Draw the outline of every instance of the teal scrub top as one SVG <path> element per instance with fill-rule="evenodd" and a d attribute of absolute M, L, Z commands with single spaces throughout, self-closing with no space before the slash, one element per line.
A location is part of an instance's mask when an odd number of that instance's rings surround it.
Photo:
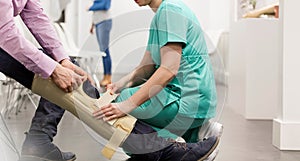
<path fill-rule="evenodd" d="M 156 13 L 151 23 L 147 48 L 157 68 L 161 65 L 160 49 L 169 42 L 178 42 L 183 44 L 183 48 L 179 70 L 176 76 L 166 87 L 163 92 L 162 92 L 157 95 L 161 95 L 159 102 L 166 105 L 179 100 L 179 106 L 178 113 L 189 118 L 211 118 L 215 116 L 215 110 L 217 102 L 215 82 L 212 68 L 207 50 L 207 48 L 203 33 L 197 18 L 187 6 L 180 0 L 163 0 Z"/>

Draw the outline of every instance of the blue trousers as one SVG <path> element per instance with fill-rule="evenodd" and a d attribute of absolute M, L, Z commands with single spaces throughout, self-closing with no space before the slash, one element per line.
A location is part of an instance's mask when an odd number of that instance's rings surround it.
<path fill-rule="evenodd" d="M 96 29 L 96 34 L 99 47 L 101 52 L 105 52 L 107 56 L 103 57 L 102 56 L 102 60 L 104 69 L 104 74 L 111 74 L 111 60 L 109 48 L 110 33 L 112 26 L 112 21 L 110 18 L 109 20 L 105 20 L 95 25 Z"/>

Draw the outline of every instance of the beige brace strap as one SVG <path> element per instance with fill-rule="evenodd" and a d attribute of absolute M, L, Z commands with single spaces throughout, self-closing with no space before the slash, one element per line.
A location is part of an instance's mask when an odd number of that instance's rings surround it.
<path fill-rule="evenodd" d="M 109 121 L 108 123 L 112 125 L 116 128 L 116 130 L 113 134 L 106 146 L 104 147 L 102 151 L 102 155 L 109 159 L 111 159 L 117 148 L 121 146 L 121 145 L 126 139 L 131 132 L 133 128 L 136 121 L 136 118 L 133 117 L 129 115 L 127 117 L 123 117 Z M 95 106 L 97 107 L 101 107 L 108 104 L 115 99 L 116 96 L 109 93 L 111 92 L 108 91 L 103 95 L 95 102 Z"/>
<path fill-rule="evenodd" d="M 101 119 L 99 120 L 93 117 L 92 113 L 103 106 L 108 104 L 117 97 L 109 92 L 104 93 L 99 99 L 94 99 L 86 95 L 82 88 L 82 85 L 77 89 L 70 93 L 65 93 L 54 84 L 51 79 L 43 79 L 39 76 L 35 76 L 32 85 L 32 91 L 37 94 L 52 102 L 70 112 L 79 119 L 94 130 L 98 134 L 109 141 L 102 151 L 102 154 L 109 159 L 111 159 L 117 147 L 121 146 L 131 132 L 137 119 L 129 115 L 107 122 Z"/>
<path fill-rule="evenodd" d="M 121 145 L 126 139 L 131 132 L 133 128 L 136 121 L 136 118 L 132 117 L 133 116 L 128 115 L 128 117 L 123 117 L 116 120 L 114 120 L 113 126 L 117 128 L 113 135 L 106 146 L 104 148 L 102 151 L 102 154 L 110 160 L 117 147 L 120 147 Z"/>
<path fill-rule="evenodd" d="M 128 134 L 127 132 L 122 130 L 122 129 L 117 128 L 115 132 L 113 134 L 107 145 L 103 148 L 101 152 L 103 156 L 104 156 L 109 159 L 111 159 L 116 150 L 120 145 L 123 141 L 124 138 L 127 138 Z"/>

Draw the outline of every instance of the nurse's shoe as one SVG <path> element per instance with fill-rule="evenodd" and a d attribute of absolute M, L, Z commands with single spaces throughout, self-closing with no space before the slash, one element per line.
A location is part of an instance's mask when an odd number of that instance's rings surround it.
<path fill-rule="evenodd" d="M 59 148 L 51 142 L 51 140 L 47 134 L 33 134 L 27 133 L 26 138 L 22 147 L 21 157 L 20 157 L 19 161 L 72 161 L 76 160 L 76 157 L 74 153 L 68 152 L 61 152 Z"/>
<path fill-rule="evenodd" d="M 204 123 L 201 127 L 198 134 L 198 138 L 199 140 L 203 140 L 204 139 L 212 136 L 216 136 L 220 138 L 222 136 L 224 127 L 223 126 L 221 123 L 209 120 L 209 122 L 208 120 L 205 124 Z"/>
<path fill-rule="evenodd" d="M 209 120 L 209 121 L 202 126 L 199 132 L 198 136 L 199 140 L 203 140 L 204 139 L 212 136 L 216 136 L 220 138 L 221 138 L 222 134 L 223 134 L 223 130 L 224 128 L 222 124 L 214 121 Z M 218 146 L 207 159 L 203 160 L 206 161 L 213 161 L 216 157 L 219 151 L 219 146 Z"/>
<path fill-rule="evenodd" d="M 217 137 L 211 137 L 209 138 L 204 140 L 196 143 L 186 143 L 172 142 L 171 145 L 159 151 L 151 153 L 143 154 L 136 154 L 131 156 L 127 161 L 204 161 L 208 159 L 210 159 L 209 158 L 216 148 L 219 142 L 219 138 Z M 215 157 L 210 158 L 214 160 Z M 208 160 L 211 161 L 213 160 Z"/>

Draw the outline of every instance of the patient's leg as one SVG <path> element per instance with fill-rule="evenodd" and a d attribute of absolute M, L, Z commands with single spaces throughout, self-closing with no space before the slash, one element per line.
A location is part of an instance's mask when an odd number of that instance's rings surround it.
<path fill-rule="evenodd" d="M 131 160 L 138 160 L 142 159 L 145 161 L 156 161 L 154 160 L 175 161 L 180 160 L 185 161 L 196 160 L 207 157 L 215 148 L 218 143 L 218 139 L 215 137 L 210 138 L 202 142 L 187 144 L 180 144 L 158 137 L 156 131 L 146 124 L 140 121 L 138 121 L 133 117 L 129 115 L 117 119 L 110 122 L 106 122 L 101 119 L 99 120 L 93 117 L 92 113 L 98 108 L 110 102 L 114 97 L 108 93 L 104 94 L 100 99 L 95 99 L 88 96 L 83 90 L 82 86 L 70 93 L 66 93 L 61 90 L 49 79 L 47 80 L 35 77 L 32 86 L 33 91 L 72 113 L 73 115 L 77 117 L 90 127 L 101 136 L 109 141 L 108 145 L 104 148 L 103 155 L 110 159 L 118 146 L 123 147 L 126 152 L 133 154 Z"/>
<path fill-rule="evenodd" d="M 93 93 L 95 91 L 93 87 L 86 83 L 82 85 L 77 89 L 70 93 L 66 93 L 60 89 L 53 83 L 51 79 L 43 79 L 37 76 L 33 79 L 32 87 L 32 91 L 37 94 L 45 98 L 55 104 L 63 108 L 71 113 L 82 121 L 97 133 L 104 138 L 109 141 L 106 147 L 104 148 L 103 153 L 108 158 L 112 157 L 113 153 L 115 152 L 116 148 L 120 146 L 128 136 L 133 128 L 136 120 L 133 116 L 127 116 L 108 122 L 101 119 L 99 120 L 93 117 L 92 113 L 97 109 L 109 103 L 114 99 L 114 95 L 109 94 L 109 92 L 105 94 L 99 99 L 93 98 L 86 94 L 86 90 L 88 89 L 87 93 Z"/>

